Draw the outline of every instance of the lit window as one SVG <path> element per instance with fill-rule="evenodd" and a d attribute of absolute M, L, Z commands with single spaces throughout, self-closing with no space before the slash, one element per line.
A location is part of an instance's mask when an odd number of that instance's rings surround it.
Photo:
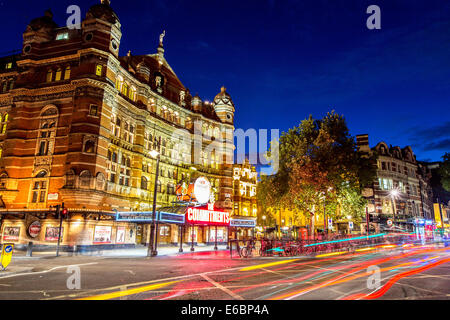
<path fill-rule="evenodd" d="M 97 116 L 98 110 L 98 106 L 94 105 L 92 105 L 90 106 L 89 115 L 92 116 Z"/>
<path fill-rule="evenodd" d="M 96 68 L 96 75 L 98 76 L 102 76 L 102 65 L 97 65 Z"/>
<path fill-rule="evenodd" d="M 55 79 L 55 81 L 59 81 L 61 80 L 62 70 L 61 68 L 58 68 L 56 72 Z"/>
<path fill-rule="evenodd" d="M 85 145 L 84 152 L 89 153 L 94 153 L 95 151 L 95 142 L 91 140 L 87 140 L 89 141 L 86 141 Z"/>
<path fill-rule="evenodd" d="M 1 134 L 5 134 L 6 132 L 7 123 L 8 119 L 8 113 L 6 113 L 3 118 L 0 115 L 0 124 Z"/>
<path fill-rule="evenodd" d="M 32 191 L 32 200 L 30 200 L 34 203 L 41 202 L 45 202 L 45 199 L 47 187 L 47 181 L 45 180 L 36 180 L 38 181 L 34 181 Z M 45 171 L 41 171 L 37 176 L 36 174 L 36 178 L 46 178 L 47 174 Z"/>
<path fill-rule="evenodd" d="M 71 67 L 69 66 L 67 66 L 65 70 L 64 76 L 64 80 L 66 80 L 70 79 Z"/>
<path fill-rule="evenodd" d="M 7 68 L 7 70 L 12 68 L 12 62 L 8 62 L 10 63 L 6 63 L 5 68 L 6 70 Z"/>
<path fill-rule="evenodd" d="M 2 156 L 2 148 L 0 148 L 0 160 Z"/>
<path fill-rule="evenodd" d="M 131 88 L 130 92 L 129 97 L 131 100 L 135 101 L 136 97 L 136 90 L 135 88 Z"/>
<path fill-rule="evenodd" d="M 51 82 L 52 80 L 52 71 L 50 68 L 47 72 L 46 80 L 47 82 Z"/>
<path fill-rule="evenodd" d="M 56 38 L 56 40 L 62 40 L 69 39 L 69 37 L 68 33 L 59 33 Z"/>
<path fill-rule="evenodd" d="M 128 86 L 125 82 L 125 84 L 123 84 L 123 87 L 122 94 L 126 96 L 128 95 Z"/>

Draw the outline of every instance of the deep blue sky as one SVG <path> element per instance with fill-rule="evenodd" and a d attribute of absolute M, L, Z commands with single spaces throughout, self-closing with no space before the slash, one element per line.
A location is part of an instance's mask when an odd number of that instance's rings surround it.
<path fill-rule="evenodd" d="M 445 151 L 450 151 L 450 2 L 446 0 L 413 1 L 409 0 L 301 0 L 231 0 L 225 1 L 203 0 L 161 0 L 129 1 L 112 0 L 111 4 L 122 24 L 121 54 L 125 55 L 130 49 L 133 54 L 155 53 L 161 31 L 166 30 L 164 42 L 166 58 L 182 81 L 193 94 L 198 93 L 204 100 L 212 100 L 222 85 L 226 86 L 236 105 L 236 128 L 278 128 L 284 131 L 296 125 L 310 114 L 320 118 L 332 109 L 345 116 L 352 134 L 368 133 L 371 147 L 382 140 L 389 144 L 402 146 L 411 145 L 419 160 L 439 160 Z M 30 19 L 42 15 L 45 9 L 51 8 L 56 22 L 61 25 L 65 24 L 67 5 L 76 4 L 81 7 L 83 19 L 90 6 L 100 0 L 62 0 L 24 1 L 0 0 L 1 41 L 0 52 L 21 48 L 22 34 Z M 366 9 L 371 3 L 381 7 L 381 30 L 367 30 L 366 25 Z"/>

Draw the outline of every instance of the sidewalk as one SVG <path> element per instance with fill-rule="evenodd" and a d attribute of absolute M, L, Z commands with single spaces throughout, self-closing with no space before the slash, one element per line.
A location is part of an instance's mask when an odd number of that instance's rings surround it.
<path fill-rule="evenodd" d="M 113 258 L 146 257 L 148 248 L 145 246 L 140 245 L 135 248 L 105 250 L 88 251 L 75 253 L 69 252 L 60 252 L 59 256 L 93 256 Z M 214 251 L 214 245 L 198 245 L 194 246 L 195 252 L 190 251 L 191 246 L 183 245 L 183 252 L 179 253 L 179 246 L 161 246 L 157 248 L 158 256 L 175 256 L 200 252 Z M 15 251 L 13 255 L 13 259 L 43 259 L 56 257 L 56 251 L 37 251 L 32 253 L 32 257 L 26 256 L 26 251 Z M 225 245 L 218 245 L 218 251 L 224 251 L 228 252 Z"/>
<path fill-rule="evenodd" d="M 27 267 L 13 266 L 9 266 L 5 269 L 7 270 L 0 270 L 0 278 L 10 275 L 14 275 L 15 274 L 31 272 L 34 268 L 35 267 Z"/>

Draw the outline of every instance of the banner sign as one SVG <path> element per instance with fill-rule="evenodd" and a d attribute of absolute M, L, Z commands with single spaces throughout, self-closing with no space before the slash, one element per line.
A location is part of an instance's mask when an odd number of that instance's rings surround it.
<path fill-rule="evenodd" d="M 256 221 L 254 220 L 235 219 L 231 219 L 230 222 L 230 226 L 233 227 L 246 227 L 251 228 L 256 227 Z"/>
<path fill-rule="evenodd" d="M 4 229 L 3 240 L 6 241 L 19 241 L 20 227 L 5 227 Z"/>
<path fill-rule="evenodd" d="M 160 211 L 159 213 L 158 211 L 157 221 L 165 222 L 170 223 L 175 223 L 184 224 L 185 220 L 185 215 L 177 214 L 173 213 L 169 213 Z"/>
<path fill-rule="evenodd" d="M 142 222 L 153 222 L 153 211 L 145 211 L 141 212 L 133 211 L 128 212 L 118 212 L 116 216 L 116 221 Z M 185 220 L 185 214 L 180 214 L 158 211 L 155 213 L 156 217 L 156 221 L 164 222 L 169 223 L 175 223 L 184 224 Z"/>
<path fill-rule="evenodd" d="M 197 207 L 188 207 L 186 214 L 186 221 L 192 224 L 220 225 L 229 226 L 230 222 L 230 216 L 229 212 L 211 210 L 211 205 L 206 208 L 202 207 L 203 208 Z"/>
<path fill-rule="evenodd" d="M 94 236 L 93 243 L 111 243 L 111 239 L 112 227 L 110 226 L 95 226 L 94 232 Z"/>
<path fill-rule="evenodd" d="M 116 243 L 125 243 L 125 227 L 119 226 L 118 228 L 117 226 L 116 237 Z"/>
<path fill-rule="evenodd" d="M 59 236 L 59 227 L 47 227 L 46 229 L 45 236 L 45 240 L 48 241 L 57 241 Z M 63 232 L 64 228 L 62 226 L 61 231 L 61 242 L 63 238 Z"/>
<path fill-rule="evenodd" d="M 116 219 L 118 221 L 126 221 L 145 222 L 152 222 L 153 215 L 153 211 L 146 211 L 138 212 L 130 211 L 128 212 L 117 212 Z"/>

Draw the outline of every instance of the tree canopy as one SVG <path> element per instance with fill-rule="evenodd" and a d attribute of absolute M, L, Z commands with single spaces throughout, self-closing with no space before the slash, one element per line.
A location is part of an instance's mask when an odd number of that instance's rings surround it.
<path fill-rule="evenodd" d="M 288 208 L 298 213 L 313 215 L 325 207 L 328 215 L 338 219 L 344 217 L 336 216 L 337 211 L 346 216 L 351 216 L 354 221 L 358 221 L 363 214 L 366 203 L 361 194 L 362 188 L 372 183 L 376 176 L 376 169 L 374 165 L 374 159 L 358 152 L 355 138 L 350 135 L 344 118 L 333 111 L 321 119 L 314 119 L 311 115 L 297 126 L 280 135 L 278 156 L 279 164 L 277 172 L 271 176 L 263 177 L 258 187 L 258 196 L 260 204 L 266 207 Z M 274 157 L 274 150 L 272 146 L 268 153 L 269 158 Z M 336 210 L 338 205 L 341 210 Z"/>
<path fill-rule="evenodd" d="M 450 153 L 445 153 L 443 157 L 443 162 L 439 169 L 439 174 L 441 177 L 441 183 L 443 187 L 446 191 L 450 192 Z"/>

